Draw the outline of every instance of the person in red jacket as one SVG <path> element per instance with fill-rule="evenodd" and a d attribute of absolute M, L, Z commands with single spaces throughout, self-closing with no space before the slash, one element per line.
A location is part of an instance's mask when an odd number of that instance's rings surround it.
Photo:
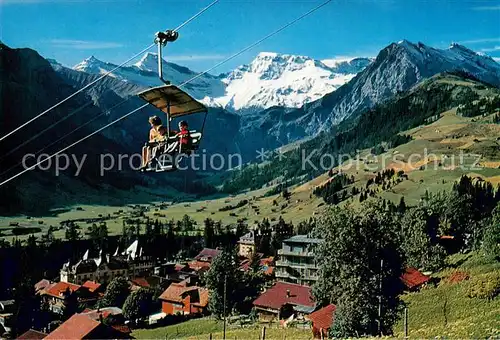
<path fill-rule="evenodd" d="M 176 135 L 179 139 L 180 148 L 180 152 L 189 152 L 190 150 L 191 139 L 190 134 L 188 127 L 188 123 L 186 121 L 182 121 L 180 122 L 179 123 L 179 130 L 180 130 Z"/>

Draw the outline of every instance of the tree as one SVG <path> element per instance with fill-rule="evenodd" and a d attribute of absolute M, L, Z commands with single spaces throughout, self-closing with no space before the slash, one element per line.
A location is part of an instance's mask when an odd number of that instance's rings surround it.
<path fill-rule="evenodd" d="M 401 197 L 400 201 L 397 207 L 397 211 L 401 214 L 405 213 L 406 209 L 407 209 L 406 204 L 404 198 L 405 197 Z"/>
<path fill-rule="evenodd" d="M 210 292 L 209 305 L 208 310 L 217 318 L 222 318 L 224 315 L 224 290 L 226 290 L 226 316 L 228 311 L 232 310 L 239 302 L 243 301 L 244 297 L 238 294 L 239 289 L 242 283 L 242 274 L 238 267 L 239 267 L 238 255 L 234 249 L 230 250 L 226 249 L 214 258 L 210 268 L 205 275 L 205 279 L 206 285 Z"/>
<path fill-rule="evenodd" d="M 186 234 L 186 235 L 190 232 L 194 230 L 194 226 L 196 225 L 196 221 L 195 221 L 190 217 L 186 214 L 185 214 L 182 219 L 179 223 L 180 230 Z"/>
<path fill-rule="evenodd" d="M 108 236 L 108 230 L 106 222 L 103 221 L 98 225 L 94 223 L 89 227 L 88 228 L 88 235 L 91 240 L 93 240 L 94 245 L 102 249 L 103 248 Z"/>
<path fill-rule="evenodd" d="M 491 220 L 489 225 L 486 229 L 484 233 L 483 240 L 483 245 L 482 247 L 485 254 L 490 257 L 500 260 L 500 203 L 498 203 L 494 211 L 493 211 Z"/>
<path fill-rule="evenodd" d="M 236 235 L 235 233 L 236 238 L 238 238 L 242 236 L 246 233 L 248 229 L 246 224 L 245 223 L 243 219 L 239 219 L 237 222 L 236 231 Z"/>
<path fill-rule="evenodd" d="M 155 311 L 153 310 L 154 302 L 154 297 L 155 291 L 150 288 L 140 288 L 129 295 L 126 299 L 123 305 L 123 314 L 126 318 L 130 320 L 134 320 L 146 317 Z"/>
<path fill-rule="evenodd" d="M 214 244 L 214 222 L 212 219 L 208 218 L 204 220 L 204 243 L 206 248 L 213 248 Z"/>
<path fill-rule="evenodd" d="M 33 284 L 31 280 L 27 280 L 15 288 L 14 295 L 15 307 L 13 315 L 13 336 L 24 334 L 23 333 L 33 327 L 33 325 L 37 323 L 40 309 L 40 302 L 35 293 Z"/>
<path fill-rule="evenodd" d="M 244 290 L 241 294 L 245 297 L 243 302 L 242 307 L 244 313 L 249 313 L 252 308 L 252 303 L 258 296 L 265 282 L 264 275 L 260 261 L 260 256 L 255 253 L 251 257 L 248 270 L 244 273 L 244 281 L 243 286 Z"/>
<path fill-rule="evenodd" d="M 398 224 L 395 217 L 383 208 L 380 201 L 364 203 L 359 211 L 348 208 L 331 207 L 321 219 L 315 229 L 315 234 L 325 240 L 315 250 L 316 262 L 320 263 L 319 280 L 313 287 L 313 293 L 317 301 L 323 304 L 333 303 L 340 307 L 331 330 L 331 335 L 335 337 L 346 337 L 378 334 L 379 327 L 382 334 L 391 334 L 393 325 L 397 319 L 402 303 L 399 298 L 402 288 L 400 278 L 403 271 L 403 260 L 399 251 Z M 379 318 L 379 296 L 381 305 L 381 314 Z"/>
<path fill-rule="evenodd" d="M 64 298 L 63 303 L 63 319 L 67 319 L 77 312 L 78 308 L 78 298 L 76 292 L 72 292 L 68 287 L 63 293 Z"/>
<path fill-rule="evenodd" d="M 436 270 L 443 266 L 446 255 L 444 248 L 438 244 L 438 240 L 437 235 L 439 223 L 438 216 L 430 215 L 425 207 L 418 207 L 409 210 L 405 213 L 401 221 L 402 227 L 401 231 L 402 242 L 401 246 L 406 259 L 407 265 L 415 267 L 430 270 Z"/>
<path fill-rule="evenodd" d="M 115 277 L 108 286 L 106 290 L 102 300 L 100 302 L 100 307 L 105 307 L 109 306 L 121 308 L 123 305 L 126 299 L 129 294 L 129 284 L 124 277 Z"/>
<path fill-rule="evenodd" d="M 289 200 L 291 196 L 291 194 L 285 186 L 282 191 L 282 196 L 285 200 Z"/>
<path fill-rule="evenodd" d="M 79 226 L 77 225 L 73 222 L 69 222 L 66 226 L 65 234 L 65 238 L 69 241 L 75 241 L 80 239 L 80 237 Z"/>

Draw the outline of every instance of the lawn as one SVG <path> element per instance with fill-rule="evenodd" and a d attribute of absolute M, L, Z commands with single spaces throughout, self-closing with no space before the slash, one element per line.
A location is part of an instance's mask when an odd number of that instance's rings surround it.
<path fill-rule="evenodd" d="M 201 318 L 174 325 L 152 329 L 141 329 L 135 330 L 131 335 L 138 339 L 209 339 L 212 333 L 212 339 L 223 339 L 223 323 L 210 318 Z M 272 340 L 295 339 L 312 339 L 312 334 L 310 329 L 296 329 L 294 328 L 282 329 L 275 326 L 266 326 L 266 339 Z M 256 324 L 249 327 L 241 328 L 235 328 L 235 326 L 227 325 L 226 336 L 227 339 L 259 339 L 262 331 L 262 325 Z"/>
<path fill-rule="evenodd" d="M 210 318 L 203 318 L 201 319 L 195 319 L 173 325 L 151 329 L 138 329 L 133 331 L 132 336 L 138 339 L 172 339 L 189 338 L 201 335 L 202 334 L 207 335 L 207 340 L 210 333 L 215 333 L 223 330 L 223 323 Z"/>

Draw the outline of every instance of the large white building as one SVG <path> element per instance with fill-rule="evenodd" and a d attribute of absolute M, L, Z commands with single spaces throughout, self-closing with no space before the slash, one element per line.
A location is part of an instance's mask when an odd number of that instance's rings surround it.
<path fill-rule="evenodd" d="M 94 258 L 89 258 L 89 250 L 85 253 L 81 260 L 73 264 L 69 261 L 64 264 L 60 272 L 60 282 L 66 282 L 80 285 L 89 280 L 101 283 L 108 283 L 116 277 L 120 276 L 130 278 L 147 275 L 153 271 L 155 263 L 153 258 L 142 254 L 142 248 L 138 248 L 138 242 L 136 239 L 126 250 L 120 253 L 118 248 L 113 255 L 105 254 L 100 252 L 98 257 Z"/>

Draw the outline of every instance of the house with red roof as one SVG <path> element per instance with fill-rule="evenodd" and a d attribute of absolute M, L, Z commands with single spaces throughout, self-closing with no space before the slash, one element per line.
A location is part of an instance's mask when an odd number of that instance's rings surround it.
<path fill-rule="evenodd" d="M 47 335 L 48 334 L 44 333 L 31 329 L 21 335 L 16 338 L 18 340 L 20 339 L 25 340 L 35 340 L 44 339 Z"/>
<path fill-rule="evenodd" d="M 45 339 L 52 339 L 56 340 L 65 339 L 128 339 L 130 336 L 110 326 L 108 326 L 98 321 L 96 321 L 83 314 L 75 314 L 46 336 Z"/>
<path fill-rule="evenodd" d="M 72 298 L 76 295 L 77 300 L 79 295 L 83 291 L 82 286 L 66 282 L 60 282 L 48 287 L 40 294 L 45 302 L 49 303 L 49 307 L 53 313 L 63 314 L 64 304 L 66 299 Z"/>
<path fill-rule="evenodd" d="M 279 320 L 288 318 L 292 315 L 299 316 L 308 315 L 314 311 L 316 304 L 313 299 L 310 286 L 306 286 L 284 282 L 276 282 L 274 286 L 262 293 L 253 303 L 254 306 L 259 316 L 259 321 L 271 321 L 275 319 Z"/>
<path fill-rule="evenodd" d="M 309 316 L 305 317 L 312 322 L 312 330 L 314 338 L 322 339 L 324 338 L 328 338 L 328 332 L 333 322 L 334 314 L 335 314 L 336 306 L 332 304 L 331 304 L 312 313 Z"/>
<path fill-rule="evenodd" d="M 257 256 L 259 256 L 260 260 L 259 259 L 260 268 L 263 273 L 266 277 L 268 279 L 269 279 L 273 278 L 274 270 L 274 257 L 269 257 L 263 258 L 263 254 L 257 252 Z M 251 259 L 246 258 L 242 258 L 240 262 L 240 265 L 239 269 L 245 272 L 249 270 L 251 262 Z"/>
<path fill-rule="evenodd" d="M 104 291 L 104 290 L 101 284 L 97 282 L 88 280 L 82 284 L 82 287 L 87 288 L 87 290 L 91 293 L 100 293 Z"/>
<path fill-rule="evenodd" d="M 45 291 L 49 289 L 56 284 L 56 283 L 46 279 L 42 279 L 34 285 L 35 290 L 35 294 L 40 295 Z"/>
<path fill-rule="evenodd" d="M 194 259 L 197 261 L 206 262 L 211 263 L 216 256 L 218 255 L 223 251 L 219 249 L 204 248 Z"/>
<path fill-rule="evenodd" d="M 431 280 L 431 277 L 423 274 L 415 268 L 411 267 L 408 267 L 402 275 L 401 280 L 408 290 L 413 291 L 417 290 L 422 286 Z"/>
<path fill-rule="evenodd" d="M 161 294 L 159 298 L 162 302 L 162 312 L 168 315 L 173 315 L 178 313 L 183 314 L 189 314 L 204 313 L 208 305 L 209 294 L 208 289 L 195 286 L 188 286 L 186 281 L 179 283 L 173 283 Z"/>

